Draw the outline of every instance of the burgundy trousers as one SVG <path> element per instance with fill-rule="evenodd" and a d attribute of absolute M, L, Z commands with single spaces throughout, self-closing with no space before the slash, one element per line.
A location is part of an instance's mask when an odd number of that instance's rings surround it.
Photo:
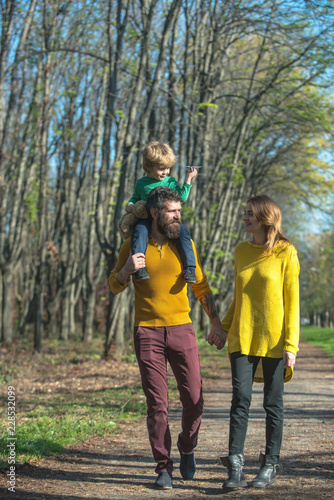
<path fill-rule="evenodd" d="M 203 411 L 203 404 L 202 385 L 197 344 L 194 330 L 191 323 L 167 327 L 135 327 L 134 334 L 135 349 L 141 375 L 143 389 L 146 397 L 147 405 L 147 425 L 150 442 L 154 458 L 157 463 L 155 471 L 159 473 L 164 471 L 173 472 L 173 462 L 171 458 L 171 437 L 168 422 L 167 360 L 169 362 L 177 382 L 181 402 L 183 407 L 182 418 L 182 430 L 178 438 L 180 447 L 183 452 L 191 452 L 197 444 L 198 434 Z"/>

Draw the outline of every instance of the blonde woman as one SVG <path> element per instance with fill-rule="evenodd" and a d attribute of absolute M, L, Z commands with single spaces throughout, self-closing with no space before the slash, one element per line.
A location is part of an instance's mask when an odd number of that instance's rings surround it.
<path fill-rule="evenodd" d="M 299 335 L 299 263 L 296 250 L 292 243 L 283 235 L 281 227 L 281 213 L 275 202 L 266 195 L 258 195 L 248 199 L 243 219 L 246 232 L 252 235 L 251 240 L 238 244 L 235 250 L 235 297 L 221 325 L 228 335 L 228 348 L 231 364 L 233 392 L 230 415 L 229 455 L 221 459 L 223 463 L 228 469 L 228 479 L 223 483 L 223 488 L 230 489 L 248 486 L 243 473 L 244 457 L 244 444 L 246 436 L 253 381 L 264 381 L 264 395 L 263 404 L 266 414 L 266 443 L 265 454 L 260 454 L 261 469 L 251 483 L 252 487 L 263 488 L 275 482 L 275 475 L 279 462 L 283 425 L 283 384 L 291 379 L 298 349 Z"/>

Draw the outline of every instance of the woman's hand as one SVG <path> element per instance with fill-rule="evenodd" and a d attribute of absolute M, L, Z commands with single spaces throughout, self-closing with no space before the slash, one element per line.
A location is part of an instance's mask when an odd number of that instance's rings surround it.
<path fill-rule="evenodd" d="M 285 369 L 289 367 L 291 367 L 295 365 L 296 357 L 294 354 L 288 351 L 284 351 L 283 354 L 284 367 Z"/>
<path fill-rule="evenodd" d="M 219 324 L 214 324 L 213 322 L 211 330 L 207 337 L 207 341 L 211 346 L 214 345 L 216 346 L 218 350 L 221 350 L 224 346 L 226 342 L 227 338 L 227 333 L 221 326 L 219 319 L 218 321 Z"/>

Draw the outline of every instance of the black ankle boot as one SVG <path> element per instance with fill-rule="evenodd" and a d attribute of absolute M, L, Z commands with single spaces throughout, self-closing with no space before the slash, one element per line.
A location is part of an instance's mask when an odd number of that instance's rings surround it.
<path fill-rule="evenodd" d="M 257 488 L 264 488 L 270 485 L 275 483 L 276 479 L 275 478 L 277 469 L 279 468 L 279 456 L 264 455 L 260 452 L 259 460 L 261 464 L 261 467 L 257 475 L 251 483 L 251 486 Z"/>
<path fill-rule="evenodd" d="M 246 482 L 244 474 L 242 470 L 244 463 L 244 458 L 243 454 L 238 454 L 234 455 L 230 455 L 227 457 L 221 457 L 222 462 L 224 466 L 228 467 L 228 478 L 223 484 L 223 489 L 230 489 L 243 487 L 247 487 L 247 482 Z"/>

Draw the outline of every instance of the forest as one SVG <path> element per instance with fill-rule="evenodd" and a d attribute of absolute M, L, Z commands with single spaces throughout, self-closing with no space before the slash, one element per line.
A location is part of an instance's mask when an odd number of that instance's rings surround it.
<path fill-rule="evenodd" d="M 121 355 L 133 329 L 133 287 L 117 297 L 109 293 L 106 278 L 116 262 L 122 239 L 117 226 L 137 179 L 143 176 L 141 153 L 150 140 L 168 141 L 178 157 L 172 174 L 182 186 L 187 165 L 202 166 L 183 209 L 183 218 L 195 241 L 221 317 L 227 309 L 233 293 L 233 255 L 236 244 L 245 237 L 241 218 L 248 195 L 266 193 L 277 201 L 283 212 L 283 229 L 298 248 L 301 264 L 301 314 L 317 325 L 330 326 L 334 321 L 334 221 L 332 213 L 334 188 L 333 141 L 334 6 L 331 1 L 283 0 L 70 0 L 1 0 L 0 102 L 0 340 L 10 344 L 16 338 L 31 335 L 34 349 L 41 352 L 44 338 L 76 339 L 89 343 L 95 335 L 105 335 L 105 356 L 112 346 L 115 356 Z M 198 331 L 207 329 L 207 317 L 190 292 L 193 322 Z M 311 227 L 314 211 L 328 214 L 326 227 Z"/>

